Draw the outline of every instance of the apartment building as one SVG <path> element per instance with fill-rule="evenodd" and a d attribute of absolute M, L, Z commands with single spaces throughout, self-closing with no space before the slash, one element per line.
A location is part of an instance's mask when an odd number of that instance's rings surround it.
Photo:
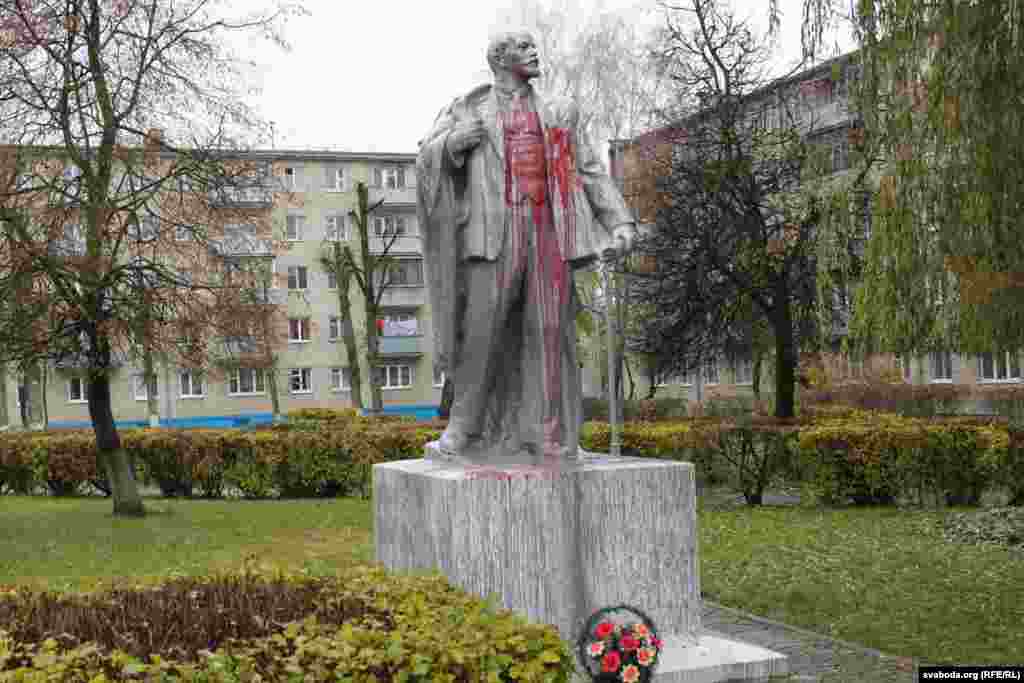
<path fill-rule="evenodd" d="M 385 409 L 427 413 L 439 404 L 443 377 L 432 368 L 430 321 L 416 212 L 414 154 L 362 153 L 297 150 L 263 150 L 246 154 L 246 160 L 265 166 L 272 181 L 269 190 L 236 192 L 224 201 L 270 211 L 276 235 L 287 248 L 277 250 L 272 263 L 277 300 L 287 301 L 288 339 L 280 350 L 277 377 L 282 412 L 308 407 L 339 408 L 351 406 L 350 372 L 340 332 L 337 281 L 320 263 L 321 254 L 332 253 L 334 242 L 348 243 L 358 255 L 359 245 L 351 213 L 356 207 L 356 183 L 368 185 L 371 203 L 384 202 L 372 215 L 370 230 L 371 251 L 380 252 L 389 242 L 388 253 L 398 260 L 382 299 L 380 351 L 385 364 L 380 372 Z M 156 360 L 157 402 L 162 422 L 201 424 L 235 416 L 265 417 L 272 411 L 267 379 L 261 370 L 242 368 L 228 372 L 203 375 Z M 49 367 L 22 378 L 10 367 L 5 372 L 3 397 L 9 424 L 21 424 L 23 397 L 29 424 L 42 422 L 44 384 L 47 421 L 55 427 L 89 424 L 85 379 L 72 367 Z M 139 359 L 125 358 L 112 377 L 114 419 L 122 423 L 147 422 L 147 386 Z M 353 282 L 350 292 L 354 325 L 361 350 L 365 348 L 363 297 Z M 369 405 L 369 388 L 364 384 L 363 405 Z M 365 353 L 360 352 L 361 360 L 365 373 Z"/>
<path fill-rule="evenodd" d="M 794 125 L 823 153 L 823 174 L 810 182 L 828 182 L 850 172 L 851 148 L 859 132 L 857 114 L 850 102 L 850 88 L 860 73 L 855 52 L 842 55 L 750 94 L 749 125 L 754 128 L 772 128 Z M 961 355 L 952 350 L 936 351 L 912 358 L 881 354 L 866 358 L 852 357 L 840 351 L 840 342 L 848 330 L 852 302 L 848 291 L 836 293 L 834 324 L 831 334 L 833 351 L 803 361 L 805 371 L 814 365 L 833 383 L 887 375 L 914 384 L 958 384 L 978 388 L 983 395 L 985 388 L 1021 382 L 1021 353 L 997 351 L 976 355 Z M 613 141 L 610 153 L 611 173 L 630 202 L 641 224 L 654 224 L 659 199 L 649 170 L 653 163 L 664 163 L 679 143 L 678 128 L 651 131 L 635 139 Z M 682 376 L 654 378 L 658 395 L 698 400 L 751 394 L 754 364 L 749 356 L 730 357 L 718 356 L 706 358 L 701 367 Z M 861 251 L 871 235 L 871 196 L 865 192 L 859 199 L 863 229 L 858 247 Z M 639 396 L 647 395 L 651 379 L 636 362 L 633 374 Z M 762 365 L 761 391 L 773 391 L 770 362 Z M 590 354 L 588 375 L 600 377 L 599 363 L 607 362 Z M 878 189 L 880 178 L 876 172 L 869 185 Z"/>

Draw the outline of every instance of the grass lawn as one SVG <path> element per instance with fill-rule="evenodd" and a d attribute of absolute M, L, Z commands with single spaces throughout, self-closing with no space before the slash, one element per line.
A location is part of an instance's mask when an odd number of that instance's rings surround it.
<path fill-rule="evenodd" d="M 356 499 L 288 501 L 217 501 L 169 499 L 145 499 L 148 515 L 142 519 L 114 519 L 110 501 L 98 498 L 65 498 L 1 496 L 0 501 L 0 584 L 24 584 L 61 590 L 93 588 L 98 582 L 127 577 L 135 579 L 156 578 L 170 574 L 201 575 L 212 569 L 241 567 L 250 555 L 259 563 L 328 574 L 332 568 L 373 561 L 372 516 L 370 502 Z"/>
<path fill-rule="evenodd" d="M 935 525 L 944 513 L 887 509 L 819 509 L 788 507 L 717 510 L 700 508 L 700 582 L 707 595 L 716 602 L 876 648 L 889 654 L 919 658 L 929 663 L 988 664 L 1024 662 L 1024 556 L 1004 550 L 947 543 Z M 317 501 L 215 501 L 147 500 L 150 515 L 140 520 L 113 519 L 107 500 L 0 496 L 0 585 L 20 584 L 64 590 L 86 588 L 120 577 L 147 580 L 174 573 L 201 574 L 213 568 L 239 567 L 252 555 L 258 562 L 319 573 L 373 559 L 371 503 L 352 499 Z"/>

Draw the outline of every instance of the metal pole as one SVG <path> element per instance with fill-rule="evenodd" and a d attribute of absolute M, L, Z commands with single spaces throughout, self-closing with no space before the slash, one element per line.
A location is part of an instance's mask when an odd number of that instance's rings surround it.
<path fill-rule="evenodd" d="M 616 389 L 615 336 L 614 332 L 615 320 L 613 301 L 614 280 L 612 276 L 612 261 L 604 261 L 601 266 L 603 273 L 605 296 L 605 313 L 607 329 L 609 420 L 611 433 L 610 442 L 610 455 L 618 458 L 621 454 L 620 412 L 618 402 L 618 393 Z"/>

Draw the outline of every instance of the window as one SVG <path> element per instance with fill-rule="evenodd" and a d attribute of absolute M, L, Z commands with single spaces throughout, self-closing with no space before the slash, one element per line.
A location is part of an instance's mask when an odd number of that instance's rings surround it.
<path fill-rule="evenodd" d="M 394 263 L 389 271 L 389 275 L 387 283 L 390 286 L 423 286 L 422 260 L 407 260 Z"/>
<path fill-rule="evenodd" d="M 866 190 L 861 192 L 860 200 L 861 204 L 860 209 L 860 220 L 863 239 L 870 240 L 872 229 L 872 197 L 870 192 Z"/>
<path fill-rule="evenodd" d="M 150 242 L 157 238 L 158 230 L 158 226 L 157 219 L 152 216 L 145 216 L 141 221 L 135 222 L 131 225 L 130 232 L 131 237 L 139 242 Z"/>
<path fill-rule="evenodd" d="M 133 375 L 134 400 L 140 401 L 147 400 L 148 396 L 147 387 L 144 374 Z M 159 387 L 157 383 L 154 399 L 159 397 Z"/>
<path fill-rule="evenodd" d="M 288 266 L 288 289 L 293 290 L 308 290 L 308 270 L 306 266 Z"/>
<path fill-rule="evenodd" d="M 337 289 L 338 286 L 336 274 L 332 271 L 328 270 L 327 273 L 328 285 L 328 289 Z"/>
<path fill-rule="evenodd" d="M 202 375 L 193 371 L 180 372 L 180 394 L 181 398 L 200 398 L 204 397 L 204 381 Z"/>
<path fill-rule="evenodd" d="M 384 389 L 390 389 L 407 388 L 412 386 L 413 376 L 411 365 L 388 365 L 386 366 L 379 366 L 375 374 L 377 383 Z"/>
<path fill-rule="evenodd" d="M 931 382 L 952 382 L 952 360 L 951 353 L 947 351 L 939 351 L 930 353 Z"/>
<path fill-rule="evenodd" d="M 302 241 L 302 237 L 304 220 L 304 216 L 298 215 L 288 215 L 286 218 L 286 239 L 289 241 Z"/>
<path fill-rule="evenodd" d="M 689 371 L 682 372 L 664 373 L 657 378 L 656 383 L 657 386 L 680 385 L 688 386 L 692 384 L 692 379 Z"/>
<path fill-rule="evenodd" d="M 901 354 L 896 356 L 896 368 L 900 373 L 902 378 L 905 383 L 912 383 L 912 358 L 908 355 Z"/>
<path fill-rule="evenodd" d="M 845 138 L 833 143 L 831 152 L 832 156 L 832 160 L 831 164 L 833 173 L 848 169 L 849 167 L 849 145 Z"/>
<path fill-rule="evenodd" d="M 378 237 L 384 237 L 405 236 L 408 234 L 407 229 L 407 222 L 404 216 L 378 216 L 374 218 L 374 234 Z"/>
<path fill-rule="evenodd" d="M 445 384 L 446 374 L 436 363 L 433 367 L 433 386 L 437 387 L 441 387 Z"/>
<path fill-rule="evenodd" d="M 230 378 L 229 385 L 229 394 L 234 395 L 252 395 L 265 393 L 265 380 L 263 371 L 261 369 L 249 368 L 237 368 Z"/>
<path fill-rule="evenodd" d="M 285 189 L 291 191 L 296 189 L 298 185 L 298 170 L 295 166 L 284 167 L 283 178 L 283 185 Z"/>
<path fill-rule="evenodd" d="M 83 225 L 76 223 L 71 224 L 65 224 L 63 231 L 65 240 L 77 243 L 84 243 L 86 240 L 85 230 Z"/>
<path fill-rule="evenodd" d="M 381 316 L 383 323 L 383 336 L 414 336 L 418 334 L 418 322 L 414 313 L 386 313 Z"/>
<path fill-rule="evenodd" d="M 229 224 L 224 227 L 225 238 L 237 240 L 246 237 L 255 239 L 256 235 L 256 226 L 253 224 Z"/>
<path fill-rule="evenodd" d="M 719 371 L 717 359 L 716 357 L 705 358 L 703 365 L 703 374 L 702 376 L 704 384 L 709 385 L 719 384 Z"/>
<path fill-rule="evenodd" d="M 333 367 L 330 371 L 331 379 L 331 391 L 348 391 L 351 389 L 350 374 L 350 368 Z"/>
<path fill-rule="evenodd" d="M 1020 381 L 1021 377 L 1019 357 L 1016 352 L 989 352 L 978 355 L 978 381 L 985 382 L 995 382 Z"/>
<path fill-rule="evenodd" d="M 337 316 L 331 316 L 329 319 L 329 333 L 328 337 L 329 341 L 335 341 L 341 337 L 342 327 L 342 319 Z"/>
<path fill-rule="evenodd" d="M 348 227 L 344 214 L 335 214 L 326 216 L 325 229 L 326 239 L 329 241 L 345 241 L 349 240 Z"/>
<path fill-rule="evenodd" d="M 74 403 L 84 403 L 88 401 L 87 392 L 88 383 L 84 378 L 78 377 L 73 377 L 68 379 L 68 401 Z"/>
<path fill-rule="evenodd" d="M 289 370 L 289 389 L 291 394 L 306 394 L 312 393 L 311 368 L 293 368 Z"/>
<path fill-rule="evenodd" d="M 333 165 L 326 165 L 324 171 L 323 189 L 330 192 L 340 192 L 345 190 L 345 175 L 343 166 Z"/>
<path fill-rule="evenodd" d="M 310 322 L 309 318 L 291 318 L 289 321 L 289 342 L 306 342 L 310 341 Z"/>
<path fill-rule="evenodd" d="M 405 171 L 404 167 L 398 166 L 390 166 L 386 167 L 378 167 L 374 169 L 374 186 L 389 189 L 400 189 L 405 188 Z"/>
<path fill-rule="evenodd" d="M 735 379 L 736 384 L 753 384 L 753 359 L 749 356 L 744 356 L 736 359 L 734 367 Z"/>

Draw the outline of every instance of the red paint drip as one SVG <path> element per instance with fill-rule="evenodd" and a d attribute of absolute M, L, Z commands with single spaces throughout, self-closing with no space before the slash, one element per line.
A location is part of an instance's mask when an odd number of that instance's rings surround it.
<path fill-rule="evenodd" d="M 571 280 L 564 258 L 573 253 L 575 236 L 575 213 L 572 194 L 577 184 L 570 132 L 561 128 L 549 129 L 546 139 L 538 113 L 527 111 L 523 100 L 510 113 L 499 112 L 499 125 L 504 127 L 506 164 L 505 173 L 506 202 L 512 213 L 508 246 L 512 250 L 508 258 L 502 260 L 510 269 L 498 268 L 498 284 L 504 288 L 510 287 L 512 278 L 525 264 L 524 242 L 528 228 L 524 204 L 528 203 L 535 232 L 533 281 L 530 288 L 535 292 L 541 329 L 543 376 L 543 433 L 545 453 L 560 451 L 563 419 L 561 400 L 561 336 L 565 322 L 561 318 L 569 300 Z M 553 176 L 559 206 L 553 208 L 548 201 L 548 173 Z M 562 222 L 553 221 L 552 208 L 565 218 Z"/>
<path fill-rule="evenodd" d="M 582 185 L 577 173 L 571 131 L 565 128 L 551 128 L 546 131 L 550 173 L 553 177 L 557 188 L 560 206 L 555 209 L 560 211 L 563 219 L 559 233 L 559 242 L 563 253 L 568 257 L 575 253 L 576 217 L 574 202 L 574 192 Z"/>

